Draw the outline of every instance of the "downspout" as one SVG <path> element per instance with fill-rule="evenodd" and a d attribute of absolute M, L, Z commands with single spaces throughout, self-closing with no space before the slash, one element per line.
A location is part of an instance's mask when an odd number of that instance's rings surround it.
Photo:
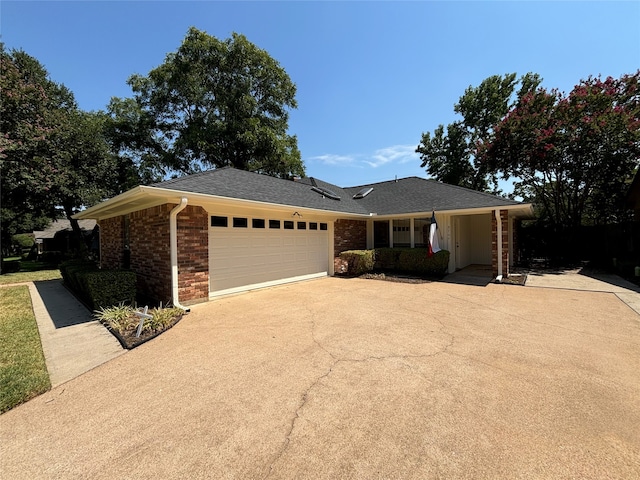
<path fill-rule="evenodd" d="M 182 309 L 188 312 L 190 309 L 181 305 L 179 302 L 178 273 L 178 263 L 177 240 L 177 214 L 187 207 L 188 200 L 186 197 L 182 197 L 179 205 L 173 208 L 170 213 L 170 252 L 171 272 L 172 294 L 172 302 L 174 306 Z"/>
<path fill-rule="evenodd" d="M 502 283 L 502 271 L 503 267 L 502 248 L 502 225 L 500 211 L 499 209 L 495 209 L 495 214 L 497 225 L 497 259 L 498 273 L 496 279 L 498 283 Z"/>

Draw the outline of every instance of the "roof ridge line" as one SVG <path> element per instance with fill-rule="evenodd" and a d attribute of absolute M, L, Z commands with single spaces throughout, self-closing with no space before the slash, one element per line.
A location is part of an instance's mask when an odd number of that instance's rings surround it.
<path fill-rule="evenodd" d="M 525 203 L 498 195 L 487 192 L 484 192 L 466 187 L 450 184 L 433 179 L 424 179 L 424 180 L 455 188 L 460 189 L 478 194 L 479 194 L 493 198 L 497 198 L 505 200 L 512 201 L 518 203 Z"/>
<path fill-rule="evenodd" d="M 402 180 L 405 180 L 409 179 L 414 178 L 421 180 L 430 180 L 428 179 L 424 179 L 424 178 L 415 175 L 411 176 L 403 177 L 400 178 L 388 180 L 377 182 L 346 187 L 341 187 L 344 189 L 351 189 L 360 188 L 368 186 L 372 186 L 377 185 L 389 183 L 396 183 Z"/>

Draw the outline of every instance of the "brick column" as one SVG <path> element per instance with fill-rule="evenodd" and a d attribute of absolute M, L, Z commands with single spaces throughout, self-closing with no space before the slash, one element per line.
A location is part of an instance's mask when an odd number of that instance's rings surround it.
<path fill-rule="evenodd" d="M 363 250 L 367 248 L 367 227 L 366 221 L 340 219 L 335 222 L 334 229 L 334 254 L 337 258 L 340 253 L 349 250 Z"/>
<path fill-rule="evenodd" d="M 187 304 L 200 302 L 209 300 L 209 276 L 208 213 L 201 207 L 188 206 L 177 215 L 178 280 L 180 303 Z"/>
<path fill-rule="evenodd" d="M 136 274 L 138 292 L 152 300 L 165 304 L 171 300 L 171 274 L 169 236 L 169 213 L 174 205 L 166 204 L 130 213 L 130 236 L 131 268 Z"/>

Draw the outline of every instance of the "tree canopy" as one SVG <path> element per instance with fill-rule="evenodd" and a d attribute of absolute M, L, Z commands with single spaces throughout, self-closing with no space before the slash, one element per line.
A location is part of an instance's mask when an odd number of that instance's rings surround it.
<path fill-rule="evenodd" d="M 50 220 L 64 216 L 70 218 L 80 207 L 92 205 L 128 187 L 121 177 L 136 176 L 130 165 L 124 164 L 112 153 L 104 136 L 104 114 L 83 112 L 78 109 L 72 93 L 64 86 L 51 80 L 45 68 L 35 59 L 22 51 L 7 51 L 0 43 L 0 165 L 2 233 L 2 244 L 5 249 L 12 234 L 44 227 Z M 76 221 L 72 221 L 73 228 L 79 232 Z"/>
<path fill-rule="evenodd" d="M 123 155 L 135 162 L 151 178 L 172 173 L 185 174 L 205 168 L 230 166 L 284 178 L 305 174 L 295 136 L 287 135 L 289 110 L 297 107 L 295 86 L 283 68 L 265 51 L 252 44 L 243 35 L 235 34 L 223 41 L 191 27 L 178 50 L 167 55 L 164 62 L 145 76 L 133 75 L 127 80 L 134 93 L 133 99 L 113 98 L 108 110 L 111 116 L 110 138 Z"/>
<path fill-rule="evenodd" d="M 477 156 L 479 164 L 486 170 L 515 180 L 516 193 L 538 203 L 540 215 L 555 229 L 574 228 L 582 224 L 616 222 L 624 219 L 626 214 L 625 200 L 627 189 L 640 160 L 640 70 L 632 75 L 624 75 L 618 79 L 609 77 L 604 80 L 592 77 L 582 81 L 567 95 L 556 90 L 548 91 L 540 87 L 523 94 L 493 129 L 493 135 L 485 137 L 478 143 Z"/>
<path fill-rule="evenodd" d="M 514 100 L 514 93 L 519 83 L 520 87 L 516 95 L 519 98 L 538 86 L 541 80 L 538 75 L 529 73 L 516 81 L 516 73 L 504 75 L 495 75 L 486 79 L 477 87 L 469 86 L 454 107 L 454 111 L 462 116 L 461 120 L 455 121 L 447 126 L 439 125 L 433 133 L 423 133 L 421 141 L 416 150 L 422 161 L 421 167 L 426 167 L 428 175 L 442 182 L 482 191 L 493 189 L 494 193 L 498 190 L 496 177 L 476 160 L 476 144 L 491 135 L 494 127 L 508 112 Z"/>
<path fill-rule="evenodd" d="M 515 74 L 489 77 L 477 87 L 469 87 L 453 109 L 463 118 L 447 126 L 440 125 L 433 134 L 425 133 L 417 150 L 428 173 L 437 180 L 478 190 L 488 190 L 491 184 L 495 193 L 498 179 L 515 181 L 513 195 L 534 203 L 539 222 L 549 226 L 552 231 L 574 230 L 580 225 L 613 222 L 627 219 L 628 211 L 625 204 L 626 191 L 640 161 L 640 71 L 617 79 L 609 77 L 605 79 L 590 77 L 579 82 L 569 94 L 542 88 L 540 76 L 530 73 L 517 80 Z"/>

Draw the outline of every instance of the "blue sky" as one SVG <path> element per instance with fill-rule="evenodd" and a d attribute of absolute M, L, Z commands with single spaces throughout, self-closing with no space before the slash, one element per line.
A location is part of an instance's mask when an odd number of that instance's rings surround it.
<path fill-rule="evenodd" d="M 3 0 L 0 4 L 0 37 L 8 48 L 22 49 L 39 60 L 48 70 L 52 79 L 71 88 L 82 110 L 104 109 L 112 96 L 132 96 L 126 80 L 133 73 L 145 74 L 163 62 L 165 55 L 177 49 L 191 25 L 223 40 L 235 32 L 241 33 L 280 62 L 297 86 L 298 109 L 290 112 L 290 134 L 296 134 L 308 175 L 345 187 L 409 176 L 427 176 L 415 151 L 422 133 L 457 119 L 452 107 L 467 88 L 494 74 L 537 72 L 544 78 L 543 86 L 568 92 L 581 79 L 597 75 L 617 77 L 640 69 L 640 2 L 529 2 L 485 1 L 463 2 L 230 2 L 110 1 L 40 2 Z"/>

